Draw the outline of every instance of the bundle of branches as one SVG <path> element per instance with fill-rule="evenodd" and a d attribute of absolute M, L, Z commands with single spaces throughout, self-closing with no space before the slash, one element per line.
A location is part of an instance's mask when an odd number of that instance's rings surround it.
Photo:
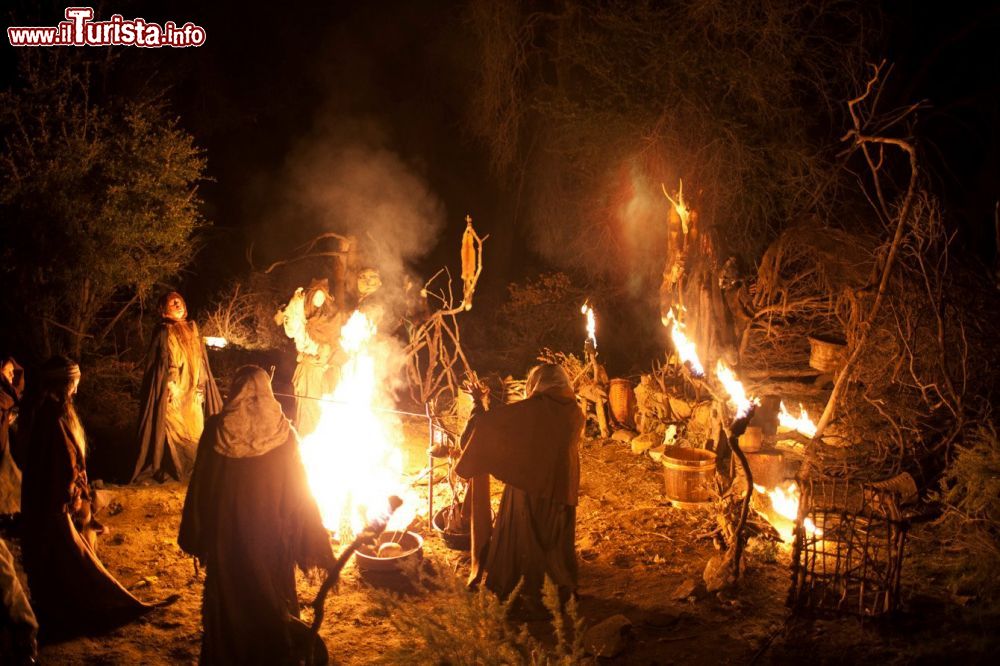
<path fill-rule="evenodd" d="M 281 349 L 288 341 L 274 321 L 275 312 L 290 292 L 277 292 L 278 281 L 265 273 L 253 273 L 244 279 L 234 281 L 217 295 L 201 324 L 201 332 L 207 336 L 217 336 L 225 338 L 229 344 L 248 350 Z"/>
<path fill-rule="evenodd" d="M 463 248 L 463 291 L 461 299 L 457 299 L 453 289 L 451 273 L 447 267 L 441 269 L 425 283 L 421 293 L 425 299 L 436 304 L 437 308 L 421 322 L 407 322 L 408 342 L 404 350 L 406 376 L 411 397 L 420 404 L 429 405 L 432 411 L 439 414 L 456 412 L 460 386 L 460 376 L 472 374 L 472 368 L 463 349 L 457 315 L 472 308 L 471 298 L 483 269 L 483 244 L 487 237 L 480 237 L 473 231 L 465 236 L 469 244 Z"/>
<path fill-rule="evenodd" d="M 939 203 L 925 191 L 915 194 L 910 229 L 901 239 L 895 272 L 887 285 L 883 308 L 869 326 L 867 342 L 852 373 L 853 382 L 845 394 L 843 419 L 854 432 L 865 432 L 868 439 L 876 444 L 876 453 L 896 471 L 919 459 L 929 468 L 921 470 L 926 478 L 935 477 L 953 444 L 963 439 L 965 425 L 980 412 L 982 403 L 996 392 L 994 333 L 984 327 L 980 314 L 997 308 L 996 297 L 984 272 L 977 272 L 949 257 L 952 235 L 945 229 Z M 847 322 L 848 345 L 856 345 L 866 325 L 856 320 Z M 877 419 L 890 428 L 859 428 Z M 862 297 L 870 301 L 872 293 Z"/>
<path fill-rule="evenodd" d="M 850 232 L 831 228 L 798 226 L 785 231 L 768 249 L 763 256 L 758 272 L 753 300 L 751 322 L 743 334 L 742 351 L 746 351 L 752 343 L 760 344 L 760 337 L 766 339 L 792 331 L 800 338 L 809 335 L 842 339 L 857 304 L 857 293 L 864 288 L 873 270 L 876 239 L 863 232 Z"/>
<path fill-rule="evenodd" d="M 881 65 L 874 68 L 865 90 L 848 104 L 854 127 L 844 138 L 851 143 L 849 152 L 861 159 L 867 174 L 865 194 L 886 235 L 873 254 L 874 268 L 864 289 L 856 292 L 853 305 L 844 319 L 848 354 L 817 427 L 817 444 L 839 409 L 849 438 L 874 442 L 888 471 L 924 471 L 923 478 L 938 476 L 954 444 L 962 439 L 968 423 L 981 414 L 981 404 L 995 396 L 995 354 L 992 332 L 969 326 L 997 305 L 986 271 L 969 271 L 949 257 L 953 235 L 947 229 L 938 203 L 925 187 L 915 140 L 896 127 L 910 125 L 920 103 L 886 113 L 878 111 L 879 90 L 888 71 Z M 876 414 L 883 427 L 862 429 L 855 426 L 869 424 Z M 865 468 L 872 470 L 876 461 L 868 460 Z"/>

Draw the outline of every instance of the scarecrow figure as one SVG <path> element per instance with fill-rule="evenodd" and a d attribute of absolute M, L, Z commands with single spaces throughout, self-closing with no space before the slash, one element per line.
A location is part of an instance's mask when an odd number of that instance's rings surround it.
<path fill-rule="evenodd" d="M 11 433 L 18 416 L 24 388 L 23 370 L 11 356 L 0 362 L 0 515 L 4 516 L 17 513 L 20 509 L 21 473 L 13 455 L 11 445 L 12 440 Z"/>
<path fill-rule="evenodd" d="M 59 637 L 106 629 L 134 619 L 152 608 L 132 596 L 104 567 L 95 552 L 96 537 L 104 528 L 94 520 L 92 510 L 94 496 L 87 479 L 86 460 L 86 437 L 73 403 L 80 379 L 79 365 L 67 358 L 56 356 L 46 363 L 43 370 L 40 402 L 30 417 L 22 490 L 23 558 L 33 604 L 43 634 Z"/>
<path fill-rule="evenodd" d="M 230 398 L 221 413 L 207 421 L 184 506 L 178 541 L 181 548 L 204 563 L 206 572 L 202 610 L 204 628 L 200 664 L 291 664 L 297 637 L 299 609 L 295 584 L 295 568 L 330 567 L 335 563 L 329 538 L 307 484 L 305 469 L 299 456 L 298 438 L 273 395 L 268 375 L 260 367 L 246 366 L 236 372 Z"/>
<path fill-rule="evenodd" d="M 579 485 L 579 442 L 584 426 L 584 417 L 577 405 L 569 377 L 559 365 L 543 364 L 531 369 L 526 384 L 526 400 L 511 404 L 495 404 L 487 412 L 480 399 L 464 433 L 465 449 L 455 469 L 459 476 L 467 479 L 489 474 L 506 483 L 486 556 L 483 579 L 484 585 L 503 599 L 507 598 L 523 577 L 522 598 L 528 612 L 541 608 L 541 589 L 546 575 L 557 584 L 563 597 L 568 597 L 577 587 L 577 565 L 575 553 L 575 516 Z"/>
<path fill-rule="evenodd" d="M 190 474 L 206 415 L 215 415 L 221 408 L 221 398 L 209 365 L 207 351 L 195 322 L 187 319 L 187 309 L 182 295 L 170 291 L 161 301 L 161 322 L 155 334 L 147 356 L 143 383 L 138 434 L 140 450 L 131 481 L 148 474 L 161 483 L 169 476 L 180 481 Z"/>
<path fill-rule="evenodd" d="M 339 340 L 343 319 L 329 290 L 328 283 L 325 279 L 312 282 L 308 290 L 298 288 L 285 308 L 277 313 L 275 320 L 283 328 L 286 335 L 294 340 L 297 352 L 297 365 L 292 380 L 296 401 L 295 425 L 300 436 L 304 437 L 316 430 L 321 414 L 321 406 L 316 400 L 333 393 L 339 380 L 340 352 Z"/>

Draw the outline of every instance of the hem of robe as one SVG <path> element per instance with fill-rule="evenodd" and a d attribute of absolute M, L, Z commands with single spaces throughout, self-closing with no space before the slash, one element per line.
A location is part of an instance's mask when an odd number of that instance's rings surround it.
<path fill-rule="evenodd" d="M 565 592 L 573 592 L 577 589 L 578 568 L 575 550 L 575 521 L 576 507 L 555 502 L 545 498 L 532 497 L 518 488 L 507 485 L 504 490 L 488 553 L 485 568 L 484 585 L 502 599 L 506 599 L 524 577 L 525 581 L 520 594 L 526 598 L 539 598 L 546 576 Z"/>

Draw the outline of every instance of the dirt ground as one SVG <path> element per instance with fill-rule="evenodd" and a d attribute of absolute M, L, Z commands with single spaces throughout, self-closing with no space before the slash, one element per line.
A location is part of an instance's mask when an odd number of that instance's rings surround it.
<path fill-rule="evenodd" d="M 582 447 L 582 484 L 577 533 L 580 562 L 580 611 L 590 625 L 620 612 L 633 623 L 623 654 L 599 663 L 644 664 L 737 664 L 803 662 L 824 663 L 992 663 L 995 624 L 949 602 L 944 591 L 934 587 L 931 573 L 911 563 L 922 547 L 919 531 L 914 533 L 904 574 L 904 611 L 895 619 L 878 623 L 850 618 L 805 620 L 790 617 L 784 604 L 789 582 L 789 551 L 783 547 L 769 549 L 750 543 L 746 573 L 738 589 L 719 595 L 706 593 L 701 577 L 706 561 L 715 551 L 710 536 L 715 517 L 708 511 L 674 509 L 663 497 L 662 471 L 649 457 L 633 455 L 626 443 L 588 439 Z M 179 602 L 106 635 L 43 646 L 40 659 L 45 664 L 196 664 L 200 638 L 200 605 L 203 576 L 175 543 L 186 488 L 177 483 L 132 487 L 107 487 L 104 492 L 112 508 L 103 515 L 110 532 L 100 544 L 100 555 L 108 568 L 143 600 L 153 600 L 178 592 Z M 327 599 L 327 619 L 321 632 L 335 664 L 369 664 L 389 646 L 400 643 L 400 636 L 385 617 L 376 612 L 370 588 L 351 562 L 345 571 L 338 591 Z M 426 483 L 421 484 L 423 519 L 412 528 L 425 536 L 425 565 L 442 575 L 466 576 L 468 555 L 450 549 L 426 528 Z M 408 438 L 411 474 L 424 465 L 425 436 L 415 427 Z M 310 602 L 321 581 L 299 576 L 299 598 Z M 446 484 L 439 484 L 435 499 L 440 507 L 449 498 Z M 694 591 L 678 598 L 677 589 L 688 580 L 696 584 Z"/>

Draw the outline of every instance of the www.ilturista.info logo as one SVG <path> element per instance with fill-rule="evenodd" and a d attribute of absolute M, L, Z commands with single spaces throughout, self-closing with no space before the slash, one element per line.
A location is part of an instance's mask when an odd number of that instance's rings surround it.
<path fill-rule="evenodd" d="M 65 10 L 65 20 L 52 27 L 8 27 L 7 32 L 10 44 L 16 47 L 67 46 L 133 46 L 145 48 L 202 46 L 207 38 L 205 29 L 190 22 L 178 27 L 174 21 L 168 21 L 162 25 L 148 22 L 141 18 L 127 20 L 117 13 L 107 21 L 93 21 L 95 14 L 94 9 L 89 7 L 70 7 Z"/>

